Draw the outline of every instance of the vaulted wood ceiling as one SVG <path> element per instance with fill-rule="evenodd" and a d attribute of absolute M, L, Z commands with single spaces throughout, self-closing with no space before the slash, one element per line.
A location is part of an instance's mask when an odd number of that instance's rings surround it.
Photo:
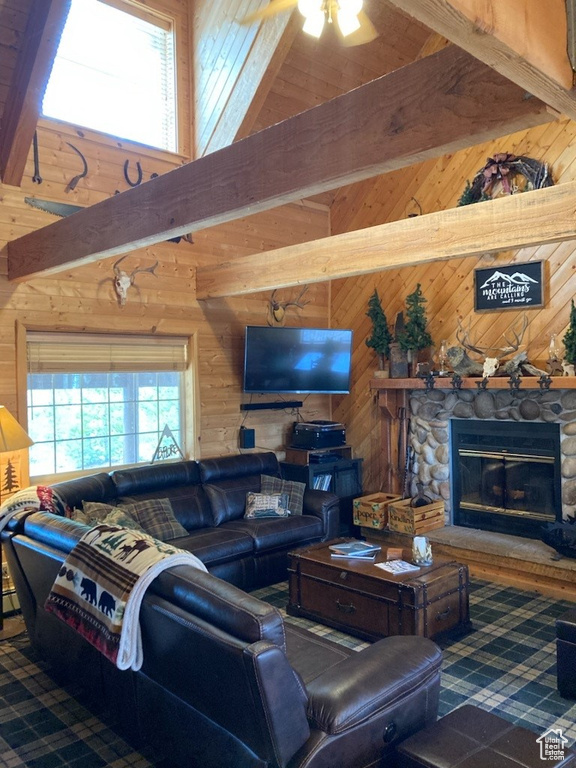
<path fill-rule="evenodd" d="M 20 279 L 110 255 L 310 195 L 329 205 L 351 196 L 342 186 L 495 136 L 555 118 L 550 109 L 576 119 L 572 72 L 566 53 L 566 12 L 563 0 L 447 0 L 366 0 L 366 10 L 381 34 L 374 43 L 345 49 L 328 33 L 315 43 L 301 33 L 298 12 L 284 14 L 253 28 L 239 27 L 235 20 L 264 3 L 253 0 L 196 0 L 192 16 L 196 45 L 198 150 L 207 154 L 192 163 L 9 244 L 9 277 Z M 17 184 L 31 141 L 55 39 L 70 0 L 1 0 L 0 13 L 17 13 L 23 33 L 17 46 L 0 40 L 0 70 L 10 91 L 3 103 L 0 160 L 3 182 Z M 270 287 L 272 274 L 295 255 L 287 252 L 273 261 L 264 257 L 199 270 L 199 295 L 229 295 L 247 291 L 243 270 L 256 268 L 263 287 Z M 283 284 L 324 279 L 394 266 L 393 243 L 387 233 L 373 232 L 370 242 L 383 252 L 368 268 L 346 242 L 338 270 L 301 261 L 299 274 Z M 469 227 L 480 232 L 483 218 L 499 215 L 491 202 L 470 211 L 453 211 L 451 253 L 470 253 Z M 552 215 L 565 216 L 566 198 L 560 204 L 549 189 L 532 193 Z M 421 65 L 418 59 L 445 46 L 445 37 L 455 44 Z M 554 234 L 541 232 L 530 242 L 545 242 Z M 562 237 L 576 236 L 569 224 L 562 227 Z M 526 243 L 518 230 L 518 242 L 508 242 L 506 248 Z M 415 225 L 409 220 L 401 223 L 408 234 Z"/>

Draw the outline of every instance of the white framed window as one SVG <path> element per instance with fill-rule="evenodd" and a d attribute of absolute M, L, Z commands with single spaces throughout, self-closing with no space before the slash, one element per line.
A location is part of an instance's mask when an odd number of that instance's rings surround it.
<path fill-rule="evenodd" d="M 30 449 L 30 477 L 38 478 L 88 472 L 141 463 L 150 463 L 166 426 L 184 454 L 185 418 L 185 374 L 187 367 L 188 338 L 179 337 L 110 336 L 71 333 L 27 333 L 27 401 L 28 431 L 34 443 Z"/>
<path fill-rule="evenodd" d="M 177 152 L 177 137 L 174 30 L 172 21 L 130 0 L 72 0 L 70 12 L 64 29 L 43 102 L 43 115 L 172 152 Z"/>

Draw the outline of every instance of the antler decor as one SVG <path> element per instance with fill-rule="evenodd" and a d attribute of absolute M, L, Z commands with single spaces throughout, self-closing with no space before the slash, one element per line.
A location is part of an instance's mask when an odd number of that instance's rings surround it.
<path fill-rule="evenodd" d="M 114 278 L 112 278 L 114 288 L 118 297 L 119 306 L 125 306 L 127 297 L 127 292 L 130 287 L 134 285 L 137 273 L 149 273 L 157 277 L 155 271 L 159 263 L 157 260 L 151 267 L 145 268 L 136 267 L 130 274 L 119 268 L 121 262 L 131 254 L 126 254 L 116 261 L 113 266 Z"/>
<path fill-rule="evenodd" d="M 301 309 L 309 303 L 309 301 L 301 301 L 309 286 L 304 286 L 298 295 L 295 301 L 281 302 L 276 299 L 277 288 L 273 291 L 268 303 L 267 312 L 267 322 L 269 326 L 284 325 L 285 321 L 286 312 L 288 308 L 294 306 Z"/>
<path fill-rule="evenodd" d="M 528 326 L 528 319 L 525 313 L 521 321 L 521 327 L 513 327 L 503 336 L 508 345 L 499 347 L 493 346 L 481 346 L 470 341 L 470 329 L 465 329 L 459 318 L 456 337 L 461 346 L 450 348 L 447 352 L 448 358 L 455 373 L 459 375 L 481 375 L 485 378 L 492 376 L 500 369 L 501 359 L 512 353 L 517 352 L 522 343 L 525 332 Z M 530 364 L 527 360 L 526 352 L 520 352 L 503 366 L 502 372 L 509 375 L 519 370 L 530 375 L 539 375 L 543 372 Z M 479 363 L 470 358 L 465 350 L 476 353 L 484 357 L 484 364 Z M 490 352 L 494 355 L 496 356 L 487 356 Z"/>

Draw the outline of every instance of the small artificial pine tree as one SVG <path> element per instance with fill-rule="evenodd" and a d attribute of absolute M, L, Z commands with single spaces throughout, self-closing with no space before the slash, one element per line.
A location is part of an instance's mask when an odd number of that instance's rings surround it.
<path fill-rule="evenodd" d="M 424 305 L 427 301 L 424 297 L 422 293 L 420 284 L 418 283 L 415 291 L 406 297 L 406 308 L 407 320 L 404 331 L 400 334 L 398 339 L 401 349 L 408 351 L 417 351 L 432 346 L 433 342 L 432 338 L 426 329 L 427 321 Z"/>
<path fill-rule="evenodd" d="M 576 364 L 576 308 L 574 304 L 574 300 L 572 298 L 569 327 L 563 338 L 563 342 L 565 350 L 564 358 L 567 363 L 572 364 Z"/>
<path fill-rule="evenodd" d="M 389 356 L 390 344 L 393 339 L 392 335 L 389 330 L 386 316 L 381 304 L 377 288 L 369 299 L 367 316 L 371 319 L 373 327 L 372 335 L 366 341 L 366 345 L 374 349 L 378 356 L 380 369 L 383 368 L 384 359 Z"/>

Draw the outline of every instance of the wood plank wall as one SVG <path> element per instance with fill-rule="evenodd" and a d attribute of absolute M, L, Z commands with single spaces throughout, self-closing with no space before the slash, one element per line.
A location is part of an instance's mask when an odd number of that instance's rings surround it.
<path fill-rule="evenodd" d="M 158 259 L 157 277 L 145 273 L 137 277 L 138 292 L 130 291 L 125 308 L 119 306 L 111 284 L 113 258 L 19 285 L 6 280 L 6 242 L 54 221 L 54 217 L 23 202 L 25 197 L 88 206 L 129 188 L 123 172 L 127 160 L 130 179 L 137 179 L 137 161 L 141 166 L 145 184 L 153 173 L 162 174 L 189 160 L 190 142 L 184 142 L 184 151 L 177 155 L 149 149 L 81 128 L 42 119 L 38 128 L 41 184 L 33 183 L 34 164 L 31 150 L 21 189 L 0 184 L 0 358 L 0 402 L 24 422 L 25 382 L 19 381 L 16 360 L 16 324 L 31 329 L 195 335 L 198 351 L 199 430 L 197 444 L 187 446 L 189 456 L 199 457 L 237 452 L 239 425 L 256 428 L 256 448 L 282 452 L 295 415 L 282 411 L 241 412 L 240 404 L 249 400 L 242 392 L 243 335 L 245 325 L 265 325 L 268 294 L 256 294 L 233 300 L 221 300 L 199 303 L 195 297 L 195 266 L 328 235 L 329 215 L 327 207 L 311 203 L 299 203 L 195 234 L 194 242 L 164 243 L 131 253 L 122 266 L 129 272 L 137 266 L 150 266 Z M 328 324 L 329 285 L 311 286 L 306 308 L 290 312 L 287 324 L 324 326 Z M 20 0 L 0 0 L 0 45 L 16 41 Z M 303 418 L 330 418 L 329 397 L 311 397 L 300 412 Z M 68 144 L 74 145 L 86 157 L 88 173 L 71 192 L 66 189 L 71 179 L 82 171 L 82 160 Z M 188 0 L 161 0 L 162 6 L 182 15 Z M 180 37 L 179 58 L 188 58 L 187 37 Z M 280 298 L 294 298 L 297 292 L 283 291 Z M 4 81 L 0 70 L 0 108 Z M 180 15 L 183 30 L 187 19 Z"/>
<path fill-rule="evenodd" d="M 194 48 L 195 90 L 196 156 L 203 155 L 240 74 L 252 45 L 258 33 L 258 24 L 244 25 L 238 23 L 246 14 L 258 10 L 260 4 L 257 0 L 253 0 L 248 4 L 243 0 L 197 0 L 194 4 L 194 36 L 196 43 Z"/>
<path fill-rule="evenodd" d="M 377 365 L 374 354 L 364 343 L 372 328 L 366 314 L 368 300 L 374 289 L 378 289 L 389 323 L 393 324 L 397 312 L 403 309 L 405 297 L 420 283 L 425 297 L 430 331 L 436 344 L 445 339 L 454 345 L 458 316 L 471 331 L 471 337 L 483 346 L 502 345 L 502 335 L 521 320 L 522 313 L 516 311 L 474 313 L 473 272 L 476 267 L 544 259 L 548 286 L 545 308 L 528 310 L 529 326 L 524 338 L 530 361 L 544 365 L 551 333 L 557 333 L 559 342 L 567 328 L 571 300 L 576 293 L 576 243 L 567 242 L 477 258 L 459 259 L 332 282 L 332 326 L 354 328 L 353 389 L 351 395 L 334 400 L 333 417 L 347 424 L 349 442 L 364 460 L 365 492 L 384 489 L 384 469 L 381 465 L 380 413 L 368 383 Z M 456 206 L 468 179 L 484 166 L 487 158 L 498 151 L 525 155 L 549 163 L 555 183 L 576 179 L 576 124 L 567 120 L 558 120 L 546 125 L 489 142 L 483 145 L 340 190 L 331 209 L 333 233 L 349 231 L 407 217 L 420 212 L 428 213 Z"/>

